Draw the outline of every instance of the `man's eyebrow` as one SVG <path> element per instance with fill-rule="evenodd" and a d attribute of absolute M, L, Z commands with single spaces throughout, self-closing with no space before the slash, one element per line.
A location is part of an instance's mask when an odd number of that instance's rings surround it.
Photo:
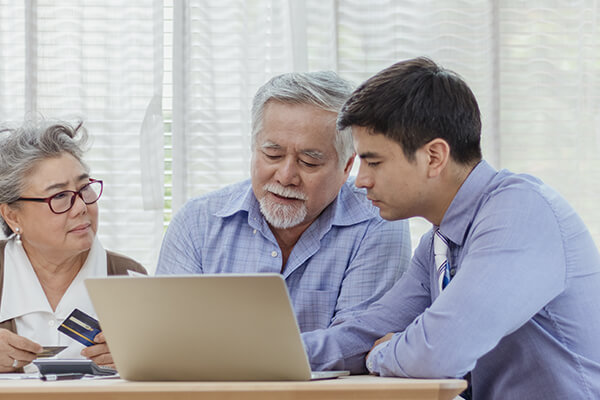
<path fill-rule="evenodd" d="M 267 141 L 260 146 L 263 149 L 273 149 L 278 150 L 282 148 L 280 145 L 270 141 Z"/>
<path fill-rule="evenodd" d="M 364 158 L 376 158 L 380 157 L 377 153 L 373 152 L 364 152 L 359 154 L 359 158 L 363 159 Z"/>
<path fill-rule="evenodd" d="M 59 182 L 61 183 L 56 183 L 49 186 L 45 188 L 46 192 L 63 189 L 67 187 L 68 186 L 68 182 Z M 76 178 L 77 182 L 85 179 L 89 179 L 89 174 L 87 173 L 83 173 Z"/>
<path fill-rule="evenodd" d="M 301 151 L 301 153 L 318 160 L 321 160 L 325 158 L 325 156 L 323 152 L 319 150 L 313 149 L 306 149 Z M 267 141 L 260 146 L 262 149 L 281 150 L 282 146 L 273 142 L 269 141 Z"/>
<path fill-rule="evenodd" d="M 314 150 L 308 149 L 307 150 L 303 150 L 302 153 L 310 157 L 315 159 L 320 160 L 324 159 L 325 157 L 324 153 L 318 150 Z"/>

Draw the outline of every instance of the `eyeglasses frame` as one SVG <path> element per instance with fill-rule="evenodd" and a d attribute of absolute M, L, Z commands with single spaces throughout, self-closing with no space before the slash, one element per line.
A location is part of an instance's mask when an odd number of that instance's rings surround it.
<path fill-rule="evenodd" d="M 86 205 L 90 205 L 96 203 L 100 198 L 103 191 L 103 181 L 90 178 L 89 179 L 90 182 L 83 186 L 77 191 L 67 190 L 56 193 L 54 195 L 44 198 L 38 198 L 20 197 L 15 201 L 24 201 L 43 202 L 47 203 L 50 209 L 53 213 L 58 215 L 63 214 L 71 210 L 75 202 L 76 197 L 79 196 Z M 71 203 L 68 209 L 64 211 L 60 212 L 54 211 L 50 203 L 53 198 L 58 195 L 67 193 L 72 193 Z M 97 199 L 89 203 L 85 201 L 81 192 L 90 185 L 99 182 L 100 184 L 100 191 L 98 195 Z"/>

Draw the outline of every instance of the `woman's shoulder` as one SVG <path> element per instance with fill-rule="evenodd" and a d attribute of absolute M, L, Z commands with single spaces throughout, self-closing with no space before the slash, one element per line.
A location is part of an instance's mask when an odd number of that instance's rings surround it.
<path fill-rule="evenodd" d="M 129 270 L 147 275 L 147 271 L 141 264 L 129 257 L 107 250 L 107 271 L 108 275 L 127 275 Z"/>

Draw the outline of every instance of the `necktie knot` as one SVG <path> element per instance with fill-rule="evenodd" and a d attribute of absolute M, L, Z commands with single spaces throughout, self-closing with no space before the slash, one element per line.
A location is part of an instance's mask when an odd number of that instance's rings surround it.
<path fill-rule="evenodd" d="M 442 255 L 445 257 L 447 256 L 448 248 L 448 240 L 438 229 L 435 230 L 434 243 L 434 255 Z"/>

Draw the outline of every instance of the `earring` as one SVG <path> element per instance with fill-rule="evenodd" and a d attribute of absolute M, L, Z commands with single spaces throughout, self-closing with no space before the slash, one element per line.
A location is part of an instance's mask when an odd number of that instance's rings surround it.
<path fill-rule="evenodd" d="M 15 241 L 17 245 L 22 245 L 21 235 L 20 230 L 21 229 L 17 227 L 15 230 L 16 232 L 16 237 Z"/>

